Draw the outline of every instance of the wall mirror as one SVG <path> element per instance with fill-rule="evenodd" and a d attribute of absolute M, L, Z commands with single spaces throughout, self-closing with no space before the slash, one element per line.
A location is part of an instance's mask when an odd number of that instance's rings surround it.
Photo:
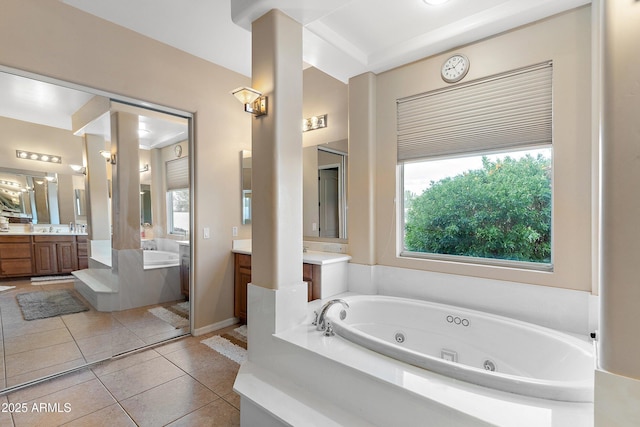
<path fill-rule="evenodd" d="M 44 171 L 26 170 L 0 167 L 0 215 L 10 218 L 10 222 L 17 223 L 51 224 L 56 225 L 75 221 L 74 211 L 70 205 L 68 210 L 60 206 L 60 199 L 72 201 L 74 192 L 71 174 L 57 174 Z"/>
<path fill-rule="evenodd" d="M 347 140 L 303 148 L 303 237 L 308 240 L 321 239 L 319 240 L 334 239 L 342 240 L 347 239 L 347 191 L 348 147 Z"/>
<path fill-rule="evenodd" d="M 346 140 L 331 143 L 311 146 L 303 148 L 303 237 L 308 240 L 327 240 L 344 241 L 347 237 L 347 193 L 348 145 Z M 242 217 L 243 225 L 251 222 L 251 152 L 244 149 L 241 153 Z"/>
<path fill-rule="evenodd" d="M 190 332 L 191 306 L 184 296 L 183 279 L 189 289 L 190 274 L 181 275 L 178 240 L 186 240 L 188 254 L 191 223 L 190 200 L 178 211 L 170 209 L 165 181 L 166 164 L 180 156 L 187 161 L 176 190 L 191 195 L 190 182 L 191 114 L 170 110 L 157 105 L 151 110 L 137 106 L 129 98 L 122 104 L 102 92 L 2 67 L 0 71 L 0 169 L 0 215 L 11 217 L 15 227 L 22 227 L 26 235 L 20 237 L 21 274 L 6 275 L 2 258 L 6 251 L 0 251 L 3 284 L 17 287 L 4 291 L 0 300 L 0 319 L 5 331 L 0 337 L 3 350 L 0 355 L 4 375 L 0 377 L 0 390 L 14 388 Z M 43 254 L 73 254 L 68 265 L 52 262 L 56 266 L 48 275 L 67 275 L 80 269 L 80 256 L 92 268 L 110 269 L 114 251 L 126 263 L 135 258 L 144 272 L 126 283 L 166 280 L 165 284 L 176 291 L 171 301 L 143 304 L 144 309 L 109 305 L 95 301 L 83 294 L 86 290 L 73 281 L 55 284 L 55 289 L 71 292 L 85 305 L 86 312 L 37 319 L 38 324 L 57 324 L 63 337 L 54 344 L 42 338 L 42 329 L 32 327 L 34 321 L 27 319 L 15 295 L 39 291 L 49 291 L 51 287 L 31 285 L 30 277 L 42 276 Z M 141 248 L 116 248 L 113 237 L 118 218 L 113 207 L 118 202 L 129 209 L 134 220 L 124 225 L 126 237 L 146 233 L 145 241 L 153 240 L 156 257 L 147 265 Z M 101 155 L 110 151 L 113 113 L 138 125 L 130 128 L 131 139 L 120 139 L 117 163 Z M 93 104 L 108 106 L 107 110 L 90 118 L 78 128 L 72 119 L 73 114 Z M 156 298 L 151 286 L 142 286 L 119 298 L 121 304 L 135 305 L 135 298 Z M 149 312 L 147 308 L 183 313 L 181 323 L 177 326 Z M 88 236 L 65 231 L 71 222 L 88 225 Z M 171 235 L 167 223 L 180 220 L 181 236 Z M 47 241 L 44 224 L 53 226 L 60 234 Z M 27 225 L 14 224 L 19 221 L 36 223 L 36 232 L 31 234 Z M 40 158 L 18 155 L 18 151 L 40 154 Z M 0 233 L 0 245 L 6 245 L 5 236 Z M 122 293 L 124 280 L 114 292 Z M 86 324 L 87 313 L 95 326 Z M 139 329 L 142 319 L 148 327 Z M 185 271 L 194 270 L 188 263 Z M 59 162 L 48 161 L 55 156 Z"/>
<path fill-rule="evenodd" d="M 252 194 L 251 171 L 252 166 L 251 151 L 243 150 L 241 153 L 241 200 L 242 224 L 250 224 L 252 211 L 251 208 Z"/>

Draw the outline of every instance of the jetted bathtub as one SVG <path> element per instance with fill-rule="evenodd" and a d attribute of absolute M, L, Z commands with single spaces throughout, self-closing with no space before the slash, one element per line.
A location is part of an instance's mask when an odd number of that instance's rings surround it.
<path fill-rule="evenodd" d="M 343 299 L 350 305 L 345 310 L 339 303 L 329 308 L 327 318 L 336 334 L 363 347 L 412 365 L 456 379 L 504 391 L 546 399 L 579 402 L 592 402 L 595 364 L 592 344 L 579 338 L 546 328 L 509 318 L 437 303 L 384 296 L 351 296 Z"/>
<path fill-rule="evenodd" d="M 179 266 L 179 254 L 174 252 L 151 250 L 143 250 L 143 259 L 144 269 L 149 269 Z"/>

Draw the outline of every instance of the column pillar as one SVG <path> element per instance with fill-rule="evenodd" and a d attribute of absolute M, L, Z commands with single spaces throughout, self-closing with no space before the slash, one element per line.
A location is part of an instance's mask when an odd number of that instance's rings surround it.
<path fill-rule="evenodd" d="M 112 166 L 112 207 L 113 231 L 112 250 L 140 249 L 141 245 L 140 236 L 140 196 L 138 119 L 138 115 L 122 112 L 112 112 L 111 117 L 111 153 L 115 158 L 115 162 Z"/>
<path fill-rule="evenodd" d="M 375 148 L 376 122 L 375 118 L 376 110 L 376 75 L 372 73 L 366 73 L 349 79 L 349 177 L 348 181 L 349 207 L 348 221 L 349 239 L 349 245 L 352 256 L 352 263 L 367 265 L 375 265 L 376 261 L 375 228 L 375 201 L 376 163 Z"/>
<path fill-rule="evenodd" d="M 302 110 L 302 26 L 279 10 L 271 10 L 252 23 L 252 86 L 268 97 L 268 114 L 252 119 L 252 282 L 248 288 L 249 360 L 266 364 L 272 363 L 272 335 L 302 321 L 306 312 L 307 287 L 302 278 L 302 134 L 301 130 Z"/>
<path fill-rule="evenodd" d="M 110 240 L 111 236 L 109 212 L 107 170 L 104 157 L 99 152 L 105 149 L 105 138 L 99 135 L 85 134 L 84 139 L 86 158 L 86 190 L 87 217 L 89 226 L 88 233 L 90 240 Z"/>
<path fill-rule="evenodd" d="M 595 426 L 636 426 L 640 415 L 638 404 L 640 398 L 640 340 L 637 335 L 640 324 L 640 228 L 638 224 L 640 216 L 640 194 L 637 190 L 640 180 L 640 85 L 637 80 L 640 73 L 640 1 L 595 1 L 592 7 L 595 13 L 599 13 L 599 5 L 603 5 L 603 52 L 602 169 L 602 242 L 600 306 L 599 363 L 595 384 Z"/>
<path fill-rule="evenodd" d="M 278 10 L 272 10 L 254 22 L 252 28 L 252 86 L 268 97 L 268 115 L 252 119 L 252 188 L 253 204 L 252 233 L 252 284 L 271 289 L 300 285 L 302 276 L 302 135 L 301 131 L 302 99 L 302 26 Z"/>

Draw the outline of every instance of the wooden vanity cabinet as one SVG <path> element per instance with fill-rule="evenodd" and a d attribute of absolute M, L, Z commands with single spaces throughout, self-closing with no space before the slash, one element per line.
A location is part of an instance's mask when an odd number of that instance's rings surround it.
<path fill-rule="evenodd" d="M 11 277 L 31 276 L 33 273 L 33 269 L 31 245 L 31 236 L 18 236 L 12 235 L 10 236 L 0 236 L 0 278 Z"/>
<path fill-rule="evenodd" d="M 180 265 L 180 283 L 181 293 L 185 296 L 187 300 L 189 299 L 190 289 L 190 247 L 187 245 L 180 245 L 179 249 Z"/>
<path fill-rule="evenodd" d="M 44 275 L 64 273 L 69 273 L 78 269 L 78 257 L 75 236 L 63 235 L 65 236 L 57 236 L 46 235 L 42 236 L 33 236 L 33 249 L 34 269 L 36 275 Z"/>
<path fill-rule="evenodd" d="M 87 236 L 83 235 L 76 236 L 77 255 L 78 261 L 77 270 L 88 269 L 88 240 Z"/>
<path fill-rule="evenodd" d="M 239 318 L 245 324 L 247 320 L 247 286 L 251 281 L 251 255 L 235 253 L 234 258 L 234 316 Z M 303 263 L 303 281 L 307 282 L 308 286 L 308 302 L 320 298 L 321 274 L 321 270 L 320 265 Z"/>

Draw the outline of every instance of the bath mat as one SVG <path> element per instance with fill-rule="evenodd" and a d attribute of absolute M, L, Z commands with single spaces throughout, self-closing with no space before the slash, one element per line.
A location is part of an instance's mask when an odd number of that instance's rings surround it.
<path fill-rule="evenodd" d="M 247 325 L 243 325 L 227 333 L 200 341 L 204 344 L 228 358 L 240 364 L 246 360 L 247 338 Z"/>
<path fill-rule="evenodd" d="M 75 279 L 74 275 L 65 275 L 61 276 L 47 276 L 31 277 L 31 285 L 47 285 L 61 283 L 66 283 Z"/>
<path fill-rule="evenodd" d="M 172 325 L 177 329 L 188 327 L 190 326 L 189 317 L 189 300 L 181 303 L 166 307 L 155 307 L 147 310 L 152 314 L 162 320 Z"/>
<path fill-rule="evenodd" d="M 201 341 L 201 343 L 205 345 L 237 363 L 242 364 L 247 359 L 247 349 L 235 344 L 225 337 L 216 335 Z"/>
<path fill-rule="evenodd" d="M 31 320 L 40 319 L 81 312 L 90 310 L 75 294 L 74 291 L 66 290 L 56 290 L 21 293 L 16 295 L 16 299 L 22 311 L 25 320 Z"/>

